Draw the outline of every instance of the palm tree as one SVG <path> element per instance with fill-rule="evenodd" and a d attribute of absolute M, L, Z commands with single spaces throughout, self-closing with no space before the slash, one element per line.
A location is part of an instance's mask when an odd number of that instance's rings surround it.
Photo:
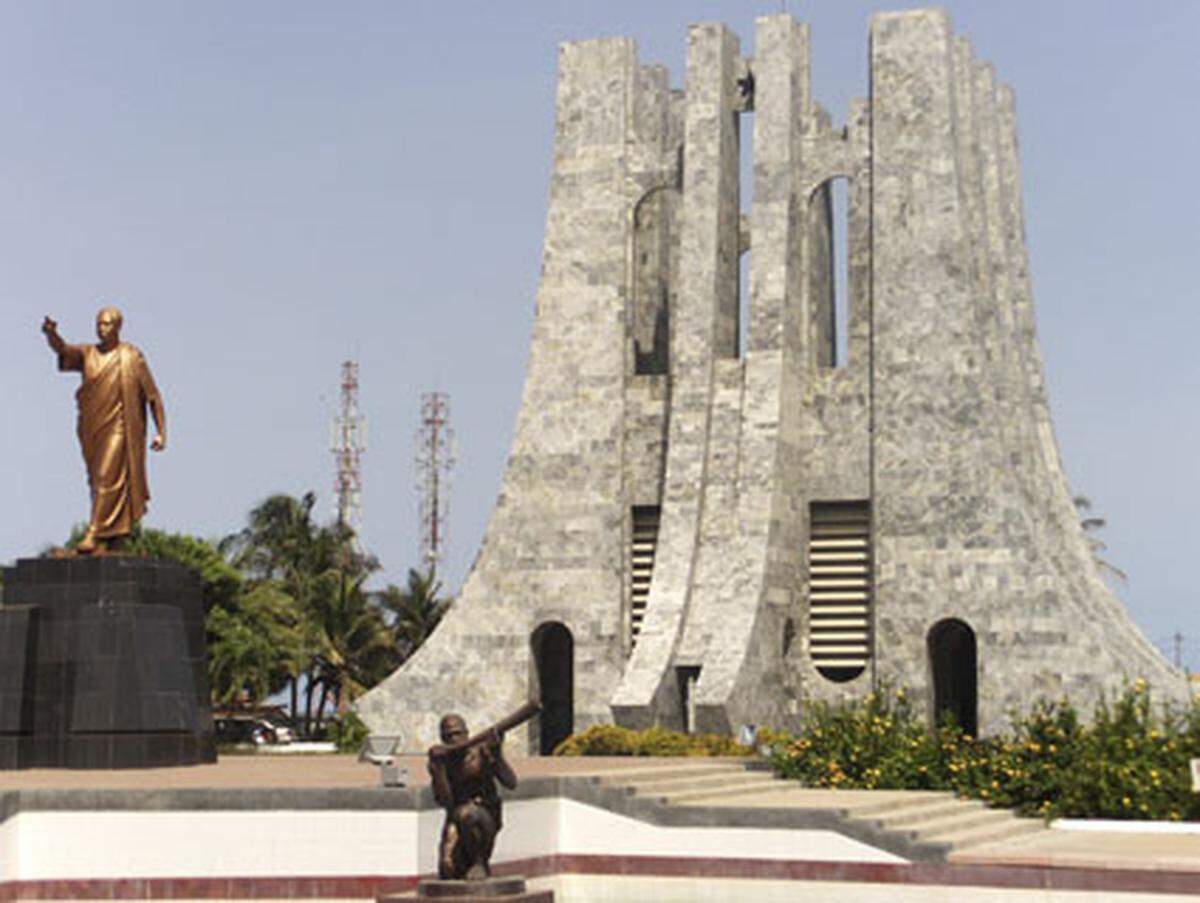
<path fill-rule="evenodd" d="M 393 615 L 392 628 L 401 662 L 407 660 L 425 641 L 440 621 L 453 600 L 440 598 L 441 584 L 436 578 L 433 567 L 423 574 L 414 569 L 409 569 L 405 590 L 390 584 L 380 595 L 380 604 Z"/>
<path fill-rule="evenodd" d="M 336 711 L 388 676 L 401 662 L 393 636 L 387 625 L 381 609 L 374 597 L 363 589 L 366 573 L 342 578 L 337 592 L 326 595 L 313 613 L 320 649 L 315 658 L 314 683 L 321 686 L 321 694 L 316 710 L 315 727 L 319 729 L 324 718 L 325 706 L 331 700 Z"/>
<path fill-rule="evenodd" d="M 316 496 L 310 492 L 298 499 L 288 495 L 272 495 L 250 511 L 247 527 L 223 541 L 221 547 L 232 563 L 248 572 L 256 584 L 269 584 L 291 599 L 297 616 L 295 654 L 288 659 L 293 721 L 300 723 L 299 692 L 304 689 L 303 726 L 306 735 L 320 728 L 328 700 L 332 697 L 336 706 L 345 695 L 352 698 L 387 675 L 397 662 L 381 615 L 362 589 L 363 582 L 380 567 L 376 558 L 357 549 L 353 532 L 340 523 L 320 527 L 311 516 Z"/>
<path fill-rule="evenodd" d="M 207 620 L 209 636 L 208 652 L 211 687 L 214 702 L 221 704 L 236 703 L 247 697 L 251 703 L 259 702 L 286 686 L 290 676 L 290 664 L 296 657 L 299 635 L 291 599 L 270 585 L 261 585 L 248 591 L 241 599 L 237 609 L 213 608 Z"/>
<path fill-rule="evenodd" d="M 299 499 L 286 494 L 277 494 L 269 497 L 250 511 L 247 527 L 221 541 L 219 549 L 237 567 L 256 580 L 273 579 L 285 582 L 310 564 L 319 529 L 311 517 L 317 496 L 309 491 Z"/>

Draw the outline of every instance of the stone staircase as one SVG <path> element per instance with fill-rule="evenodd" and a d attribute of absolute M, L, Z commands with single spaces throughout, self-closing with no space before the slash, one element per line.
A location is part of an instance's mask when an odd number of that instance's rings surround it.
<path fill-rule="evenodd" d="M 904 833 L 913 841 L 946 845 L 953 852 L 1042 832 L 1048 830 L 1041 819 L 1021 817 L 1008 810 L 987 808 L 981 801 L 956 798 L 951 792 L 932 792 L 922 797 L 910 799 L 892 799 L 852 807 L 846 813 L 851 820 L 870 822 L 883 831 Z"/>
<path fill-rule="evenodd" d="M 920 851 L 924 859 L 932 850 L 944 856 L 971 848 L 1032 835 L 1048 830 L 1040 819 L 1018 817 L 1009 810 L 988 808 L 980 801 L 960 799 L 945 791 L 843 791 L 807 788 L 778 778 L 762 763 L 704 760 L 692 762 L 684 759 L 677 765 L 632 766 L 592 778 L 604 790 L 621 793 L 644 804 L 658 804 L 669 808 L 708 809 L 721 812 L 762 810 L 835 813 L 852 834 L 890 840 L 890 846 Z"/>
<path fill-rule="evenodd" d="M 631 795 L 653 798 L 667 804 L 683 804 L 777 788 L 779 784 L 771 770 L 751 769 L 739 762 L 707 762 L 688 763 L 686 759 L 677 766 L 655 766 L 626 769 L 602 775 L 598 780 L 602 786 L 623 787 Z"/>

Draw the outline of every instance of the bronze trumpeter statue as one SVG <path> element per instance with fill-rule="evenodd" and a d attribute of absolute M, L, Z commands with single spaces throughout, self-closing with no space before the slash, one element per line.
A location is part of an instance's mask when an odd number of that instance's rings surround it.
<path fill-rule="evenodd" d="M 517 786 L 517 777 L 503 754 L 502 743 L 503 733 L 522 723 L 540 710 L 539 702 L 531 701 L 483 732 L 469 738 L 464 718 L 454 713 L 442 717 L 439 727 L 441 743 L 429 748 L 428 763 L 434 797 L 446 812 L 438 853 L 438 876 L 444 880 L 481 880 L 490 876 L 490 859 L 497 834 L 502 826 L 501 805 L 496 785 L 497 781 L 511 790 Z"/>
<path fill-rule="evenodd" d="M 91 509 L 87 530 L 75 551 L 84 554 L 105 551 L 131 533 L 144 514 L 150 497 L 145 468 L 147 410 L 149 406 L 157 432 L 149 446 L 158 452 L 166 447 L 166 418 L 164 405 L 143 354 L 135 346 L 120 341 L 123 314 L 114 307 L 105 307 L 96 315 L 97 344 L 70 345 L 58 334 L 56 322 L 47 315 L 41 327 L 51 349 L 57 354 L 59 371 L 80 371 L 82 380 L 76 395 L 78 410 L 77 431 L 87 471 L 91 498 Z"/>

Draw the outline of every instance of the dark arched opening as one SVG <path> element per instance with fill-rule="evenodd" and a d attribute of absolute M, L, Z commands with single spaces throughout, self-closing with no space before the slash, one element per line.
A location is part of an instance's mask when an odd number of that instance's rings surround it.
<path fill-rule="evenodd" d="M 808 249 L 809 303 L 812 319 L 810 326 L 815 337 L 817 364 L 823 367 L 843 367 L 848 363 L 851 285 L 850 263 L 849 207 L 850 179 L 841 175 L 831 177 L 816 187 L 809 198 L 807 245 Z"/>
<path fill-rule="evenodd" d="M 959 619 L 944 619 L 933 626 L 927 635 L 927 645 L 934 690 L 934 722 L 939 724 L 948 712 L 965 733 L 976 737 L 978 732 L 977 709 L 977 655 L 975 634 L 967 624 Z"/>
<path fill-rule="evenodd" d="M 632 275 L 632 329 L 635 374 L 657 375 L 669 373 L 669 344 L 671 300 L 674 283 L 676 222 L 680 193 L 674 184 L 652 187 L 638 200 L 633 209 L 631 236 L 633 268 Z"/>
<path fill-rule="evenodd" d="M 560 622 L 548 622 L 540 625 L 530 636 L 537 677 L 537 688 L 542 705 L 538 726 L 538 738 L 539 754 L 546 755 L 552 753 L 555 747 L 572 734 L 574 729 L 573 706 L 573 639 L 569 630 Z"/>

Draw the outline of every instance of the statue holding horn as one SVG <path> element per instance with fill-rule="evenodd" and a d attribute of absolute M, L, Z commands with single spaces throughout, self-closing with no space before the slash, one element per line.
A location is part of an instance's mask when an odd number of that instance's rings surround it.
<path fill-rule="evenodd" d="M 441 743 L 429 748 L 428 765 L 434 797 L 446 812 L 439 846 L 438 863 L 439 877 L 444 880 L 479 880 L 490 876 L 489 864 L 496 836 L 502 825 L 500 800 L 496 786 L 497 782 L 510 789 L 517 786 L 516 774 L 504 756 L 502 746 L 503 734 L 531 717 L 540 710 L 540 703 L 529 702 L 483 732 L 470 737 L 464 720 L 459 714 L 447 714 L 440 721 L 439 730 Z"/>

